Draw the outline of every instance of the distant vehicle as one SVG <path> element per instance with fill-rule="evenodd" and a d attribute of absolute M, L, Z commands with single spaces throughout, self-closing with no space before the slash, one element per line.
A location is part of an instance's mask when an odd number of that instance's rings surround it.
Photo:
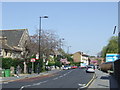
<path fill-rule="evenodd" d="M 66 70 L 71 69 L 71 66 L 65 66 L 64 65 L 63 70 Z"/>
<path fill-rule="evenodd" d="M 79 68 L 77 66 L 73 66 L 70 68 L 74 69 Z"/>
<path fill-rule="evenodd" d="M 86 63 L 81 63 L 80 66 L 81 70 L 82 68 L 86 68 L 87 64 L 86 66 Z"/>
<path fill-rule="evenodd" d="M 90 65 L 88 66 L 87 66 L 86 70 L 87 74 L 89 72 L 94 73 L 95 71 L 95 66 L 94 65 Z"/>
<path fill-rule="evenodd" d="M 71 69 L 71 66 L 68 66 L 68 69 Z"/>
<path fill-rule="evenodd" d="M 68 70 L 69 69 L 66 65 L 65 67 L 64 65 L 63 70 Z"/>

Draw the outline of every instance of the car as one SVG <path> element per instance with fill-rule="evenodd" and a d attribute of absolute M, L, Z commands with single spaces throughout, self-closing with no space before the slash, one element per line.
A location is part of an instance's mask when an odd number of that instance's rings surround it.
<path fill-rule="evenodd" d="M 95 72 L 95 66 L 90 65 L 92 66 L 87 66 L 86 70 L 87 74 L 88 72 L 93 73 Z"/>
<path fill-rule="evenodd" d="M 68 66 L 68 69 L 71 69 L 71 66 Z"/>
<path fill-rule="evenodd" d="M 63 70 L 67 70 L 72 68 L 69 66 L 65 66 L 64 65 Z"/>
<path fill-rule="evenodd" d="M 79 68 L 77 66 L 73 66 L 70 68 L 74 69 Z"/>

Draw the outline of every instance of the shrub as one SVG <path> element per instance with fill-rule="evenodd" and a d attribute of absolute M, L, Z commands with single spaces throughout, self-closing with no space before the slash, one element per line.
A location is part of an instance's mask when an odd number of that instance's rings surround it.
<path fill-rule="evenodd" d="M 2 68 L 5 69 L 10 69 L 11 65 L 12 67 L 13 62 L 11 58 L 2 58 Z"/>

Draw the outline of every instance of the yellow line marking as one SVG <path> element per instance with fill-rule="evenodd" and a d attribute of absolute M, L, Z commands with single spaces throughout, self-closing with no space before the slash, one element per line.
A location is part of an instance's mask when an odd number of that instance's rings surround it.
<path fill-rule="evenodd" d="M 93 77 L 85 86 L 86 87 L 88 87 L 90 84 L 94 79 L 96 75 L 95 73 Z"/>

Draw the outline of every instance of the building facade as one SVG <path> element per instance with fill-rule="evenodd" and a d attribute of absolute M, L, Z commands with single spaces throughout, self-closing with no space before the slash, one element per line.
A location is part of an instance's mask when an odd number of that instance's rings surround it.
<path fill-rule="evenodd" d="M 13 30 L 0 30 L 0 56 L 4 58 L 22 58 L 23 55 L 27 54 L 26 50 L 26 46 L 25 48 L 27 42 L 31 41 L 30 40 L 29 36 L 28 31 L 27 29 L 17 29 Z"/>
<path fill-rule="evenodd" d="M 83 64 L 88 65 L 89 64 L 89 60 L 88 55 L 87 55 L 82 52 L 77 52 L 73 54 L 73 58 L 74 62 L 81 62 L 81 66 Z"/>

